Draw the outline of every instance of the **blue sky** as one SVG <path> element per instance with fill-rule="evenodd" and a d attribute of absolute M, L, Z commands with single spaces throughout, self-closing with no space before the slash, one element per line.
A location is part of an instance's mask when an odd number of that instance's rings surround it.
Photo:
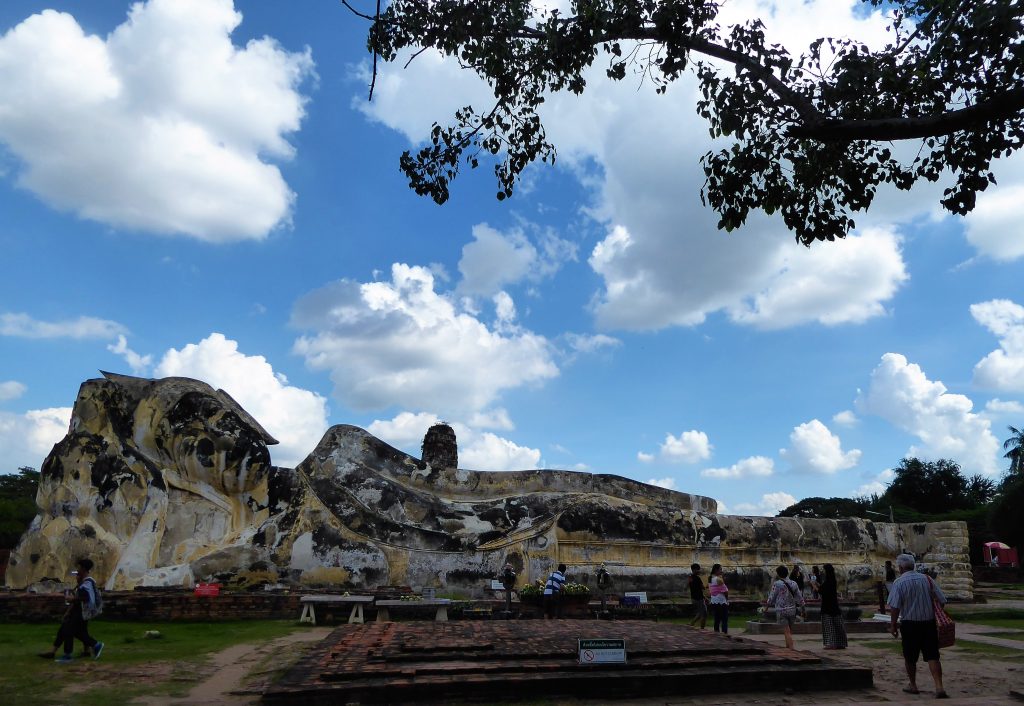
<path fill-rule="evenodd" d="M 770 514 L 798 498 L 877 492 L 903 455 L 954 458 L 970 473 L 1000 474 L 1006 425 L 1024 423 L 1023 163 L 1016 156 L 995 165 L 999 182 L 966 220 L 938 211 L 942 182 L 906 193 L 884 192 L 847 241 L 802 248 L 775 218 L 757 216 L 731 235 L 715 230 L 716 215 L 699 205 L 700 156 L 711 144 L 694 108 L 694 81 L 686 76 L 661 97 L 634 78 L 609 86 L 599 62 L 585 97 L 553 96 L 543 117 L 559 152 L 558 166 L 531 169 L 513 199 L 498 203 L 489 167 L 462 175 L 442 208 L 407 189 L 397 158 L 463 104 L 486 105 L 487 90 L 474 76 L 431 54 L 383 68 L 373 103 L 366 102 L 368 68 L 363 24 L 334 2 L 269 3 L 244 0 L 41 2 L 7 0 L 0 5 L 0 461 L 0 472 L 39 464 L 66 429 L 78 385 L 101 369 L 148 376 L 187 375 L 226 389 L 283 442 L 271 452 L 276 463 L 293 466 L 311 451 L 329 424 L 353 423 L 416 455 L 425 429 L 438 417 L 456 424 L 463 467 L 484 469 L 563 468 L 622 475 L 716 498 L 732 513 Z M 795 50 L 825 33 L 884 41 L 883 20 L 850 2 L 817 1 L 773 7 L 769 33 Z M 727 6 L 737 16 L 769 7 L 752 0 Z"/>

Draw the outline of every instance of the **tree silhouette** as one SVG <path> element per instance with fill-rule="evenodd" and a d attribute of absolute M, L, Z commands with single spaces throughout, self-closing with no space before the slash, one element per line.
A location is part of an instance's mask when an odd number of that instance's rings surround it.
<path fill-rule="evenodd" d="M 662 92 L 688 69 L 695 73 L 701 90 L 696 109 L 707 120 L 711 137 L 731 139 L 731 144 L 708 152 L 701 158 L 706 178 L 701 197 L 720 214 L 719 227 L 730 230 L 743 224 L 752 208 L 780 215 L 802 244 L 844 236 L 855 226 L 852 213 L 868 209 L 883 182 L 908 190 L 917 180 L 950 180 L 940 204 L 949 211 L 962 215 L 974 209 L 977 194 L 996 181 L 990 163 L 1019 149 L 1024 141 L 1024 51 L 1024 5 L 1018 0 L 862 0 L 888 13 L 891 42 L 876 52 L 854 39 L 819 38 L 798 56 L 766 39 L 762 21 L 754 16 L 742 25 L 724 26 L 719 22 L 720 0 L 574 0 L 569 16 L 530 0 L 394 0 L 372 14 L 353 11 L 371 22 L 367 46 L 374 56 L 374 83 L 378 56 L 388 63 L 432 48 L 482 77 L 493 91 L 494 104 L 482 111 L 468 105 L 456 112 L 452 125 L 434 124 L 427 147 L 403 154 L 399 163 L 414 190 L 443 204 L 460 166 L 478 167 L 481 159 L 494 158 L 499 200 L 510 196 L 523 170 L 534 161 L 555 162 L 555 146 L 548 141 L 539 111 L 547 96 L 562 91 L 583 94 L 594 62 L 604 59 L 607 80 L 624 80 L 628 72 Z M 912 140 L 911 158 L 899 158 L 889 142 Z"/>

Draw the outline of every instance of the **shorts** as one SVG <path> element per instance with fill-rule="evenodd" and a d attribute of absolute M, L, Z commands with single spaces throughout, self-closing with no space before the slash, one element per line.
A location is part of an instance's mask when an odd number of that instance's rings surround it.
<path fill-rule="evenodd" d="M 692 599 L 691 601 L 694 608 L 695 618 L 706 618 L 708 613 L 707 604 L 702 600 Z"/>
<path fill-rule="evenodd" d="M 900 630 L 902 637 L 902 650 L 905 661 L 910 664 L 917 664 L 919 653 L 926 662 L 939 660 L 939 654 L 937 628 L 935 619 L 927 621 L 911 621 L 903 620 L 900 624 Z"/>
<path fill-rule="evenodd" d="M 776 610 L 776 616 L 777 624 L 784 624 L 792 627 L 797 621 L 797 616 L 796 609 L 788 609 Z"/>

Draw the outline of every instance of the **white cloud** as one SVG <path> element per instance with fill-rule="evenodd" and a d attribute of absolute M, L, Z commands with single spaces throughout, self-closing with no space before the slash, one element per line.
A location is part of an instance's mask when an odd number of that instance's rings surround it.
<path fill-rule="evenodd" d="M 573 351 L 583 354 L 594 353 L 606 348 L 614 348 L 622 345 L 621 340 L 604 334 L 588 335 L 584 334 L 566 333 L 563 337 Z"/>
<path fill-rule="evenodd" d="M 465 245 L 458 266 L 462 279 L 459 286 L 460 290 L 470 294 L 486 295 L 495 293 L 507 284 L 514 283 L 526 277 L 537 256 L 537 251 L 521 231 L 514 231 L 504 234 L 484 224 L 477 224 L 472 230 L 474 241 Z"/>
<path fill-rule="evenodd" d="M 116 344 L 107 345 L 108 350 L 123 357 L 135 375 L 144 375 L 152 363 L 152 356 L 148 355 L 143 356 L 137 353 L 128 347 L 125 335 L 119 335 Z"/>
<path fill-rule="evenodd" d="M 659 446 L 659 455 L 662 461 L 680 463 L 693 463 L 710 458 L 713 446 L 709 443 L 709 439 L 706 433 L 698 430 L 683 431 L 678 437 L 667 432 L 664 442 Z"/>
<path fill-rule="evenodd" d="M 54 445 L 67 434 L 70 423 L 72 408 L 67 407 L 33 410 L 20 414 L 0 412 L 0 463 L 4 464 L 0 469 L 4 472 L 14 472 L 18 467 L 27 466 L 39 469 L 43 461 Z"/>
<path fill-rule="evenodd" d="M 539 467 L 541 460 L 540 450 L 522 446 L 489 432 L 481 433 L 469 426 L 459 422 L 452 422 L 459 448 L 459 466 L 465 469 L 495 471 L 533 469 Z M 422 440 L 429 427 L 438 422 L 440 417 L 432 413 L 421 413 L 401 412 L 390 420 L 375 420 L 367 427 L 370 433 L 392 445 L 418 457 Z"/>
<path fill-rule="evenodd" d="M 908 455 L 929 458 L 950 458 L 960 463 L 967 472 L 998 473 L 997 459 L 1000 446 L 990 429 L 989 420 L 973 412 L 973 403 L 964 395 L 950 393 L 940 381 L 930 381 L 918 365 L 909 363 L 905 357 L 896 353 L 885 353 L 871 375 L 869 389 L 858 396 L 856 404 L 859 411 L 879 416 L 895 426 L 917 437 L 922 444 L 910 447 Z"/>
<path fill-rule="evenodd" d="M 854 412 L 850 410 L 843 410 L 833 416 L 832 420 L 836 425 L 851 427 L 857 425 L 859 421 Z"/>
<path fill-rule="evenodd" d="M 735 321 L 767 329 L 778 329 L 813 321 L 828 325 L 859 323 L 886 313 L 883 303 L 893 297 L 900 285 L 908 279 L 899 246 L 899 240 L 893 233 L 877 229 L 869 229 L 822 247 L 798 248 L 776 252 L 776 271 L 764 288 L 730 309 L 730 315 Z"/>
<path fill-rule="evenodd" d="M 504 408 L 495 408 L 495 409 L 472 413 L 468 420 L 468 426 L 475 428 L 507 430 L 513 430 L 515 426 L 508 413 Z"/>
<path fill-rule="evenodd" d="M 668 477 L 662 478 L 652 478 L 647 480 L 646 483 L 650 485 L 672 490 L 676 489 L 676 482 L 674 478 Z"/>
<path fill-rule="evenodd" d="M 543 232 L 539 238 L 539 250 L 522 229 L 517 228 L 504 233 L 484 224 L 478 224 L 471 230 L 475 240 L 463 246 L 461 259 L 458 264 L 462 279 L 458 286 L 458 291 L 473 295 L 490 295 L 507 285 L 514 284 L 523 280 L 537 281 L 555 273 L 564 262 L 577 259 L 577 246 L 549 232 Z"/>
<path fill-rule="evenodd" d="M 883 494 L 893 479 L 896 473 L 891 469 L 886 469 L 873 478 L 868 482 L 860 486 L 851 493 L 852 498 Z"/>
<path fill-rule="evenodd" d="M 72 15 L 48 9 L 28 18 L 0 38 L 0 139 L 21 162 L 16 181 L 50 205 L 108 225 L 164 234 L 182 234 L 217 242 L 265 237 L 276 225 L 287 221 L 294 196 L 277 168 L 264 157 L 289 158 L 293 151 L 285 136 L 299 129 L 306 99 L 296 89 L 314 71 L 310 52 L 288 53 L 269 37 L 249 41 L 244 48 L 232 45 L 231 34 L 243 19 L 230 0 L 151 0 L 132 4 L 128 19 L 105 38 L 87 34 Z"/>
<path fill-rule="evenodd" d="M 27 386 L 17 381 L 12 380 L 8 381 L 0 382 L 0 401 L 13 400 L 23 395 L 27 390 Z"/>
<path fill-rule="evenodd" d="M 780 456 L 789 461 L 795 471 L 829 475 L 856 466 L 861 456 L 861 451 L 856 449 L 843 453 L 839 438 L 817 419 L 795 426 L 790 436 L 790 448 L 780 449 Z"/>
<path fill-rule="evenodd" d="M 292 324 L 315 333 L 298 338 L 293 349 L 304 357 L 310 369 L 330 371 L 336 398 L 357 409 L 378 409 L 396 405 L 417 410 L 433 409 L 447 415 L 457 416 L 487 408 L 503 391 L 545 381 L 558 375 L 550 344 L 543 336 L 519 329 L 492 329 L 469 313 L 459 312 L 449 296 L 434 292 L 434 278 L 426 268 L 394 264 L 391 282 L 364 283 L 341 280 L 308 294 L 294 305 Z"/>
<path fill-rule="evenodd" d="M 986 403 L 985 411 L 992 415 L 1020 415 L 1024 414 L 1024 404 L 1017 401 L 1006 401 L 995 398 Z"/>
<path fill-rule="evenodd" d="M 495 307 L 496 327 L 504 332 L 513 328 L 517 313 L 514 301 L 510 295 L 504 291 L 500 291 L 492 297 Z"/>
<path fill-rule="evenodd" d="M 440 421 L 439 417 L 431 413 L 421 413 L 401 412 L 390 420 L 375 420 L 367 427 L 367 431 L 382 440 L 397 448 L 410 449 L 414 446 L 418 449 L 428 429 Z"/>
<path fill-rule="evenodd" d="M 539 450 L 518 445 L 511 441 L 488 432 L 471 435 L 466 446 L 459 450 L 460 466 L 467 469 L 490 471 L 497 471 L 535 469 L 541 465 L 541 454 Z"/>
<path fill-rule="evenodd" d="M 999 183 L 978 194 L 975 209 L 964 218 L 966 226 L 966 237 L 979 253 L 997 261 L 1008 262 L 1024 256 L 1024 229 L 1020 217 L 1020 204 L 1024 202 L 1024 161 L 1019 153 L 997 162 L 994 168 Z"/>
<path fill-rule="evenodd" d="M 269 448 L 275 464 L 290 467 L 300 462 L 313 450 L 327 428 L 327 408 L 325 398 L 313 392 L 289 385 L 286 376 L 276 372 L 263 356 L 250 356 L 239 352 L 237 342 L 226 338 L 223 334 L 213 333 L 197 344 L 189 344 L 178 350 L 172 348 L 166 352 L 154 370 L 156 377 L 179 376 L 195 378 L 226 391 L 280 443 Z"/>
<path fill-rule="evenodd" d="M 69 320 L 50 322 L 37 320 L 25 313 L 2 313 L 0 317 L 0 335 L 37 339 L 63 338 L 82 339 L 109 339 L 125 333 L 128 329 L 114 321 L 84 316 Z"/>
<path fill-rule="evenodd" d="M 653 463 L 657 457 L 655 455 L 646 453 L 641 451 L 637 453 L 637 459 L 644 463 Z"/>
<path fill-rule="evenodd" d="M 974 366 L 974 382 L 983 387 L 1004 391 L 1024 392 L 1024 307 L 1009 300 L 1001 299 L 971 305 L 970 310 L 973 317 L 999 339 L 1000 348 L 990 353 Z"/>
<path fill-rule="evenodd" d="M 813 322 L 831 325 L 860 322 L 885 313 L 885 307 L 907 276 L 898 239 L 891 227 L 864 228 L 843 242 L 817 244 L 809 250 L 797 245 L 778 217 L 753 214 L 741 231 L 730 235 L 717 230 L 717 215 L 700 205 L 699 190 L 705 178 L 698 159 L 711 147 L 706 125 L 692 108 L 699 95 L 695 79 L 687 73 L 662 96 L 640 84 L 640 77 L 612 83 L 603 76 L 607 64 L 599 59 L 588 73 L 588 88 L 584 95 L 560 94 L 547 97 L 542 114 L 549 137 L 558 146 L 560 164 L 569 166 L 586 187 L 595 187 L 596 202 L 589 211 L 608 224 L 607 235 L 592 251 L 588 262 L 603 281 L 591 304 L 600 327 L 643 330 L 700 324 L 712 312 L 726 312 L 738 322 L 762 328 L 779 328 Z M 487 106 L 492 102 L 486 86 L 470 72 L 428 51 L 402 70 L 403 60 L 385 66 L 377 86 L 382 93 L 362 109 L 374 119 L 402 132 L 413 144 L 424 139 L 433 121 L 448 122 L 454 110 L 464 105 Z M 806 3 L 727 3 L 725 11 L 736 19 L 760 16 L 768 23 L 770 36 L 800 50 L 818 36 L 854 34 L 877 46 L 887 38 L 880 13 L 863 14 L 847 0 L 819 0 Z M 920 213 L 923 202 L 899 195 L 904 213 Z M 484 169 L 466 178 L 488 179 Z"/>
<path fill-rule="evenodd" d="M 752 516 L 774 516 L 782 510 L 796 503 L 797 499 L 793 496 L 784 492 L 775 492 L 762 495 L 760 503 L 738 503 L 732 511 L 739 515 Z"/>
<path fill-rule="evenodd" d="M 754 456 L 741 460 L 727 468 L 709 468 L 701 471 L 701 476 L 705 477 L 726 479 L 735 478 L 764 477 L 773 475 L 774 469 L 774 463 L 772 459 L 762 456 Z"/>

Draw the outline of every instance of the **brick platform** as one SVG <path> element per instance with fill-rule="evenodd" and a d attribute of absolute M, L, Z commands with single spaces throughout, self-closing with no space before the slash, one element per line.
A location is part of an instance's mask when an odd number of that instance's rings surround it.
<path fill-rule="evenodd" d="M 873 685 L 870 668 L 849 667 L 811 654 L 672 624 L 636 621 L 563 620 L 559 621 L 471 621 L 447 623 L 397 623 L 344 626 L 334 631 L 323 643 L 264 693 L 263 704 L 411 703 L 429 701 L 476 700 L 494 703 L 528 698 L 566 696 L 608 699 L 646 696 L 792 689 L 802 691 L 866 688 Z M 577 638 L 625 638 L 629 663 L 616 665 L 580 665 L 577 661 Z"/>

